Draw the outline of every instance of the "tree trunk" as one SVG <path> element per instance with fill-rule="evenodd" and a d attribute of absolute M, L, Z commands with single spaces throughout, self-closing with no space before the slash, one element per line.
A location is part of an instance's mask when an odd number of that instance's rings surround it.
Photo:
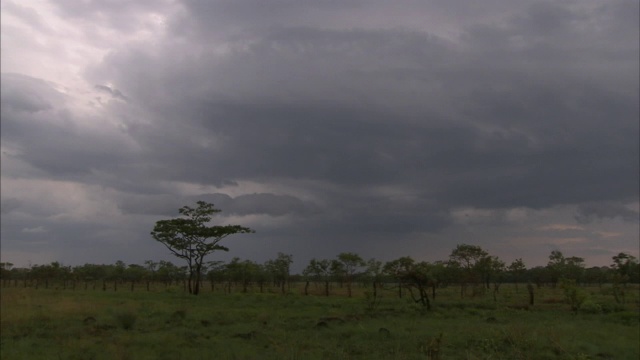
<path fill-rule="evenodd" d="M 527 286 L 527 288 L 529 295 L 529 303 L 532 307 L 534 304 L 534 288 L 532 284 L 530 282 Z"/>
<path fill-rule="evenodd" d="M 327 281 L 329 280 L 325 281 L 325 296 L 329 296 L 329 281 Z"/>
<path fill-rule="evenodd" d="M 420 290 L 421 296 L 423 300 L 423 304 L 427 307 L 427 310 L 431 310 L 431 306 L 430 301 L 428 298 L 428 295 L 426 289 L 423 289 L 421 286 Z"/>
<path fill-rule="evenodd" d="M 203 258 L 199 257 L 195 259 L 195 282 L 193 290 L 193 295 L 198 295 L 200 291 L 201 274 L 202 266 L 202 259 Z M 190 281 L 193 274 L 192 270 L 190 273 Z"/>
<path fill-rule="evenodd" d="M 200 275 L 196 274 L 196 279 L 194 289 L 193 291 L 193 295 L 198 295 L 200 290 L 200 281 L 199 276 Z"/>

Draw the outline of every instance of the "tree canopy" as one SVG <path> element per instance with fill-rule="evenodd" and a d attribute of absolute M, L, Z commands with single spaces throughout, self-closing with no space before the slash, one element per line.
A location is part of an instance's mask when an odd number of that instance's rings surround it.
<path fill-rule="evenodd" d="M 167 247 L 172 254 L 187 261 L 189 276 L 188 288 L 190 293 L 197 295 L 199 291 L 200 280 L 204 258 L 209 254 L 217 250 L 228 251 L 226 247 L 219 245 L 220 241 L 230 235 L 242 233 L 250 233 L 255 232 L 249 228 L 238 225 L 212 226 L 207 226 L 213 215 L 221 211 L 212 204 L 202 201 L 197 201 L 197 209 L 186 206 L 179 209 L 179 213 L 185 217 L 157 221 L 151 235 L 154 239 Z"/>

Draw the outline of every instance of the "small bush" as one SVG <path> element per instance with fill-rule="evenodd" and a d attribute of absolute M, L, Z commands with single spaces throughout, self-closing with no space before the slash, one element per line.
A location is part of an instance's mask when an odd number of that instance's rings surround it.
<path fill-rule="evenodd" d="M 577 284 L 575 280 L 571 279 L 560 279 L 560 287 L 564 290 L 565 300 L 571 307 L 571 310 L 576 314 L 587 298 L 587 295 L 584 289 L 580 288 Z"/>
<path fill-rule="evenodd" d="M 137 315 L 132 311 L 128 310 L 124 310 L 126 311 L 122 311 L 115 314 L 114 317 L 118 325 L 122 328 L 126 330 L 131 330 L 133 327 L 137 319 Z"/>
<path fill-rule="evenodd" d="M 602 312 L 605 313 L 610 313 L 626 311 L 626 309 L 623 305 L 614 303 L 607 302 L 601 304 Z"/>
<path fill-rule="evenodd" d="M 598 314 L 602 312 L 602 306 L 599 304 L 590 300 L 585 300 L 580 307 L 580 312 L 582 312 L 588 314 Z"/>

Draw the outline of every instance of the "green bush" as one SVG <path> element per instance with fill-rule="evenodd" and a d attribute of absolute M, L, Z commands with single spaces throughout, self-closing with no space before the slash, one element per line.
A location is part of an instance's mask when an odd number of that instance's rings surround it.
<path fill-rule="evenodd" d="M 603 313 L 611 313 L 624 311 L 626 310 L 624 306 L 622 304 L 618 304 L 610 302 L 606 302 L 601 304 L 601 308 Z"/>
<path fill-rule="evenodd" d="M 602 312 L 603 310 L 601 305 L 589 299 L 587 299 L 582 303 L 580 307 L 580 311 L 587 314 L 598 314 Z"/>
<path fill-rule="evenodd" d="M 560 287 L 564 290 L 565 300 L 571 307 L 572 311 L 576 314 L 587 298 L 587 295 L 584 289 L 580 288 L 577 284 L 575 280 L 571 279 L 566 279 L 562 278 L 559 282 L 560 282 Z"/>

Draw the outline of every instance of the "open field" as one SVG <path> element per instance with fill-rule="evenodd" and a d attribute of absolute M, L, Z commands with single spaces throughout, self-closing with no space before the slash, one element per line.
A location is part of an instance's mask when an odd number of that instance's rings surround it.
<path fill-rule="evenodd" d="M 3 360 L 22 359 L 638 359 L 640 352 L 639 292 L 637 284 L 627 290 L 625 304 L 617 304 L 607 286 L 582 288 L 587 298 L 578 314 L 574 314 L 564 300 L 564 290 L 545 287 L 536 290 L 536 305 L 524 310 L 529 298 L 523 285 L 518 292 L 513 285 L 503 285 L 495 300 L 490 293 L 461 299 L 458 287 L 439 289 L 431 312 L 413 302 L 408 294 L 399 300 L 396 290 L 384 290 L 375 303 L 367 289 L 356 287 L 352 298 L 345 297 L 345 290 L 334 286 L 330 297 L 319 296 L 323 289 L 311 286 L 312 295 L 303 296 L 301 283 L 284 295 L 271 288 L 260 294 L 254 287 L 248 293 L 234 292 L 229 294 L 208 289 L 198 296 L 187 295 L 180 287 L 155 286 L 148 292 L 141 287 L 132 293 L 124 286 L 118 291 L 55 289 L 3 288 L 1 294 L 1 356 Z"/>

